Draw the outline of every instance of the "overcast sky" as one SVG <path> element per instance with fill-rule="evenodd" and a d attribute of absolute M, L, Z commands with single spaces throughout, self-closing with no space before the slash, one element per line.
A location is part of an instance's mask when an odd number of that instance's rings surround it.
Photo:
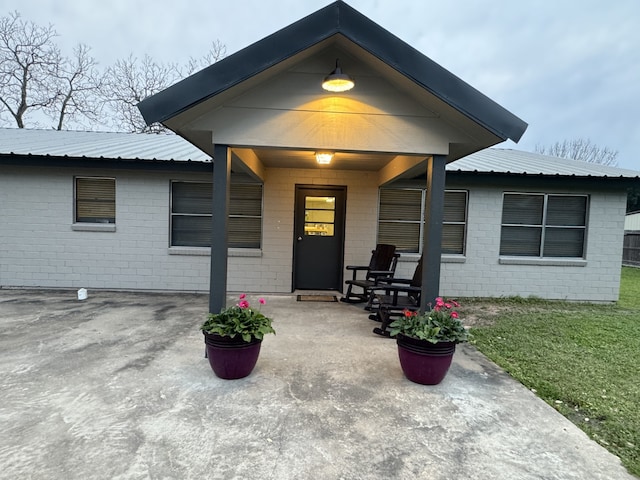
<path fill-rule="evenodd" d="M 640 0 L 347 0 L 348 4 L 423 53 L 527 122 L 530 126 L 517 145 L 509 142 L 498 146 L 532 151 L 537 144 L 548 145 L 564 139 L 587 138 L 597 145 L 618 151 L 619 167 L 640 170 Z M 58 43 L 64 53 L 70 54 L 77 42 L 90 45 L 93 55 L 103 67 L 131 54 L 141 57 L 147 54 L 159 61 L 184 63 L 189 56 L 202 57 L 216 39 L 225 44 L 229 55 L 329 4 L 329 0 L 14 0 L 3 0 L 2 16 L 16 9 L 23 18 L 42 25 L 53 24 L 59 34 Z"/>

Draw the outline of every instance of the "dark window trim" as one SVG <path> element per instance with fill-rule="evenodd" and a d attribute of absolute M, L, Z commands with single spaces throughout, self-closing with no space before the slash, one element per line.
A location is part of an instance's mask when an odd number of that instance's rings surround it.
<path fill-rule="evenodd" d="M 503 192 L 502 198 L 501 230 L 501 239 L 504 227 L 512 227 L 533 228 L 540 229 L 540 239 L 538 245 L 539 251 L 539 255 L 513 254 L 502 254 L 502 238 L 500 244 L 500 258 L 505 258 L 512 257 L 517 258 L 540 259 L 558 260 L 563 259 L 571 259 L 582 260 L 586 259 L 586 252 L 590 203 L 590 195 L 581 193 L 554 193 L 532 192 Z M 502 218 L 504 214 L 505 198 L 507 195 L 518 195 L 539 196 L 543 196 L 542 217 L 539 224 L 535 223 L 526 224 L 522 223 L 503 223 Z M 585 198 L 584 225 L 547 225 L 549 197 L 580 197 Z M 582 256 L 574 256 L 562 257 L 545 255 L 545 243 L 547 231 L 557 229 L 569 230 L 573 229 L 583 231 Z"/>
<path fill-rule="evenodd" d="M 378 208 L 377 229 L 376 238 L 379 238 L 380 232 L 380 223 L 391 224 L 409 224 L 414 225 L 419 224 L 418 251 L 413 250 L 399 249 L 400 253 L 411 255 L 412 254 L 421 255 L 423 246 L 425 208 L 426 194 L 427 190 L 424 188 L 412 187 L 408 186 L 404 187 L 378 188 Z M 420 220 L 380 220 L 380 212 L 381 192 L 384 190 L 400 190 L 421 191 Z M 466 255 L 468 229 L 469 193 L 469 189 L 457 188 L 445 189 L 445 195 L 448 193 L 458 192 L 465 193 L 464 222 L 443 221 L 443 225 L 463 225 L 462 240 L 462 253 L 449 253 L 443 252 L 443 255 L 462 257 Z"/>
<path fill-rule="evenodd" d="M 115 177 L 105 176 L 78 175 L 73 177 L 73 210 L 72 229 L 80 231 L 113 231 L 116 223 L 117 193 L 117 182 Z M 78 196 L 78 182 L 82 180 L 109 180 L 113 182 L 113 216 L 107 217 L 95 215 L 87 220 L 79 219 L 78 206 L 79 199 Z"/>
<path fill-rule="evenodd" d="M 183 249 L 187 251 L 190 249 L 209 249 L 211 245 L 175 245 L 173 238 L 173 226 L 175 217 L 192 217 L 190 218 L 200 217 L 211 218 L 211 213 L 174 213 L 174 185 L 178 183 L 185 184 L 212 185 L 212 182 L 207 182 L 195 180 L 171 180 L 169 187 L 169 236 L 168 240 L 170 249 Z M 260 202 L 260 215 L 229 214 L 229 219 L 252 219 L 259 220 L 259 236 L 258 245 L 246 246 L 235 244 L 230 240 L 229 245 L 229 249 L 244 250 L 244 251 L 253 250 L 261 250 L 263 241 L 264 195 L 264 184 L 251 183 L 240 181 L 236 183 L 232 181 L 232 186 L 249 185 L 259 185 L 261 189 Z M 232 198 L 229 202 L 233 202 Z"/>

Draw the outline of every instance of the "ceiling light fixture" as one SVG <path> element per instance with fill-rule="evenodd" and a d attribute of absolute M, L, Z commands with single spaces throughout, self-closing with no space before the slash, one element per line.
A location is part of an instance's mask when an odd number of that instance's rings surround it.
<path fill-rule="evenodd" d="M 330 164 L 335 153 L 331 152 L 316 152 L 315 155 L 317 163 L 322 165 L 326 165 Z"/>
<path fill-rule="evenodd" d="M 324 79 L 322 84 L 322 88 L 328 91 L 333 92 L 342 92 L 350 90 L 355 86 L 355 83 L 347 74 L 343 73 L 339 65 L 339 61 L 340 60 L 336 59 L 336 65 L 334 70 L 328 75 Z"/>

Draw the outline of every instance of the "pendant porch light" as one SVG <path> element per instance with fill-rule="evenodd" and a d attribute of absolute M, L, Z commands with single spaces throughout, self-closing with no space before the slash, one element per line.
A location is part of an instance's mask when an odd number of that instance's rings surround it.
<path fill-rule="evenodd" d="M 337 93 L 351 90 L 355 86 L 355 82 L 347 74 L 343 73 L 339 65 L 339 60 L 336 59 L 335 69 L 323 79 L 322 88 L 328 91 Z"/>

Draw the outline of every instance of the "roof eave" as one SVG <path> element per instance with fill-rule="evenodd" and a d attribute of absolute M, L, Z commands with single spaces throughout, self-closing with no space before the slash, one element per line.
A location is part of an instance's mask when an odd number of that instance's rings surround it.
<path fill-rule="evenodd" d="M 138 107 L 147 123 L 163 122 L 216 95 L 339 33 L 370 53 L 503 140 L 519 141 L 527 127 L 525 122 L 403 41 L 340 0 L 329 5 L 202 70 L 139 103 Z"/>

